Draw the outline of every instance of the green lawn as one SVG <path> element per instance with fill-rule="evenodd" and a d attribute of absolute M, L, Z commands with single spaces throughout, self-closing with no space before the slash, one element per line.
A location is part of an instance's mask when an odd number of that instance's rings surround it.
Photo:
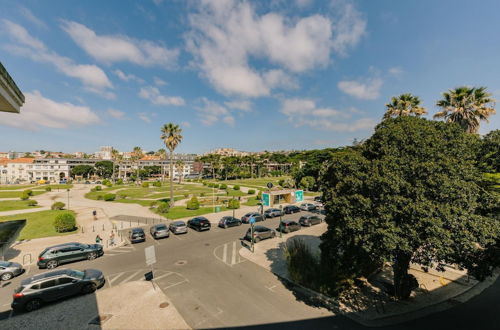
<path fill-rule="evenodd" d="M 76 214 L 72 211 L 61 210 L 57 211 L 47 210 L 49 211 L 43 211 L 23 214 L 19 215 L 9 216 L 0 217 L 0 222 L 4 221 L 15 220 L 19 220 L 26 219 L 27 221 L 26 225 L 21 232 L 18 239 L 21 240 L 33 239 L 37 238 L 53 236 L 59 236 L 71 234 L 76 232 L 76 231 L 64 233 L 59 233 L 55 231 L 53 224 L 56 215 L 63 213 L 71 213 L 74 215 Z"/>
<path fill-rule="evenodd" d="M 0 198 L 20 198 L 23 193 L 23 191 L 0 191 Z M 33 190 L 33 195 L 39 195 L 44 193 L 47 191 L 39 191 Z"/>
<path fill-rule="evenodd" d="M 202 207 L 196 210 L 189 210 L 184 207 L 186 206 L 174 206 L 174 207 L 170 209 L 168 213 L 164 214 L 160 214 L 166 217 L 168 219 L 177 219 L 187 217 L 193 217 L 201 215 L 208 214 L 213 212 L 213 207 Z M 226 207 L 221 207 L 221 211 L 225 211 L 228 210 Z"/>
<path fill-rule="evenodd" d="M 21 200 L 13 200 L 11 201 L 0 201 L 0 212 L 4 211 L 19 210 L 33 208 L 37 208 L 41 206 L 28 206 L 28 200 L 25 201 Z"/>
<path fill-rule="evenodd" d="M 51 185 L 42 185 L 31 188 L 34 190 L 45 190 L 45 188 L 49 187 L 53 190 L 62 189 L 74 188 L 72 184 L 53 184 Z"/>
<path fill-rule="evenodd" d="M 12 190 L 25 189 L 29 189 L 37 186 L 35 185 L 0 185 L 0 190 Z"/>
<path fill-rule="evenodd" d="M 257 197 L 250 197 L 247 202 L 241 204 L 248 206 L 255 206 L 259 205 L 260 201 L 255 198 Z"/>

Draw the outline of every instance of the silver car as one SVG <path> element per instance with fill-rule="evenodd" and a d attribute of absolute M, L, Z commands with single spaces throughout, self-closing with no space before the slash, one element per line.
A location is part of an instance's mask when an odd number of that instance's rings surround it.
<path fill-rule="evenodd" d="M 311 203 L 304 203 L 300 205 L 300 209 L 306 211 L 312 211 L 316 210 L 316 205 Z"/>
<path fill-rule="evenodd" d="M 169 226 L 170 231 L 174 234 L 188 233 L 186 232 L 188 231 L 186 223 L 183 221 L 173 221 Z"/>
<path fill-rule="evenodd" d="M 0 279 L 3 281 L 7 281 L 11 279 L 16 276 L 20 275 L 24 271 L 22 265 L 18 263 L 2 261 L 0 261 Z"/>
<path fill-rule="evenodd" d="M 150 229 L 150 233 L 152 237 L 156 239 L 169 237 L 169 231 L 168 227 L 164 224 L 155 224 L 157 225 L 153 225 Z"/>

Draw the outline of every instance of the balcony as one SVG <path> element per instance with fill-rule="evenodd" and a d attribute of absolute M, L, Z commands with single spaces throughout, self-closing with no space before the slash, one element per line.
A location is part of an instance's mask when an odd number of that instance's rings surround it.
<path fill-rule="evenodd" d="M 7 112 L 19 113 L 21 107 L 25 101 L 25 97 L 0 61 L 0 111 Z"/>

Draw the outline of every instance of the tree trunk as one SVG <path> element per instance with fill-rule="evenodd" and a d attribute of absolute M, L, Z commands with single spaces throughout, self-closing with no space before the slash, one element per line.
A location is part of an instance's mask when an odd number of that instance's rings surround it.
<path fill-rule="evenodd" d="M 394 294 L 396 298 L 401 300 L 408 299 L 410 295 L 414 285 L 413 281 L 414 277 L 408 274 L 409 265 L 411 260 L 411 255 L 407 253 L 399 252 L 396 254 L 395 261 L 393 266 L 394 278 Z"/>
<path fill-rule="evenodd" d="M 115 182 L 115 163 L 113 160 L 113 166 L 112 177 L 112 181 Z"/>
<path fill-rule="evenodd" d="M 174 205 L 173 188 L 173 151 L 170 151 L 170 207 L 173 207 Z"/>

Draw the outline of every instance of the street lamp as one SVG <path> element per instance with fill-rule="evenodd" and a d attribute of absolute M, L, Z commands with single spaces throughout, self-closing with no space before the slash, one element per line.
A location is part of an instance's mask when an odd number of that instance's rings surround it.
<path fill-rule="evenodd" d="M 67 192 L 67 199 L 68 211 L 70 209 L 69 196 L 70 189 L 68 187 Z"/>

